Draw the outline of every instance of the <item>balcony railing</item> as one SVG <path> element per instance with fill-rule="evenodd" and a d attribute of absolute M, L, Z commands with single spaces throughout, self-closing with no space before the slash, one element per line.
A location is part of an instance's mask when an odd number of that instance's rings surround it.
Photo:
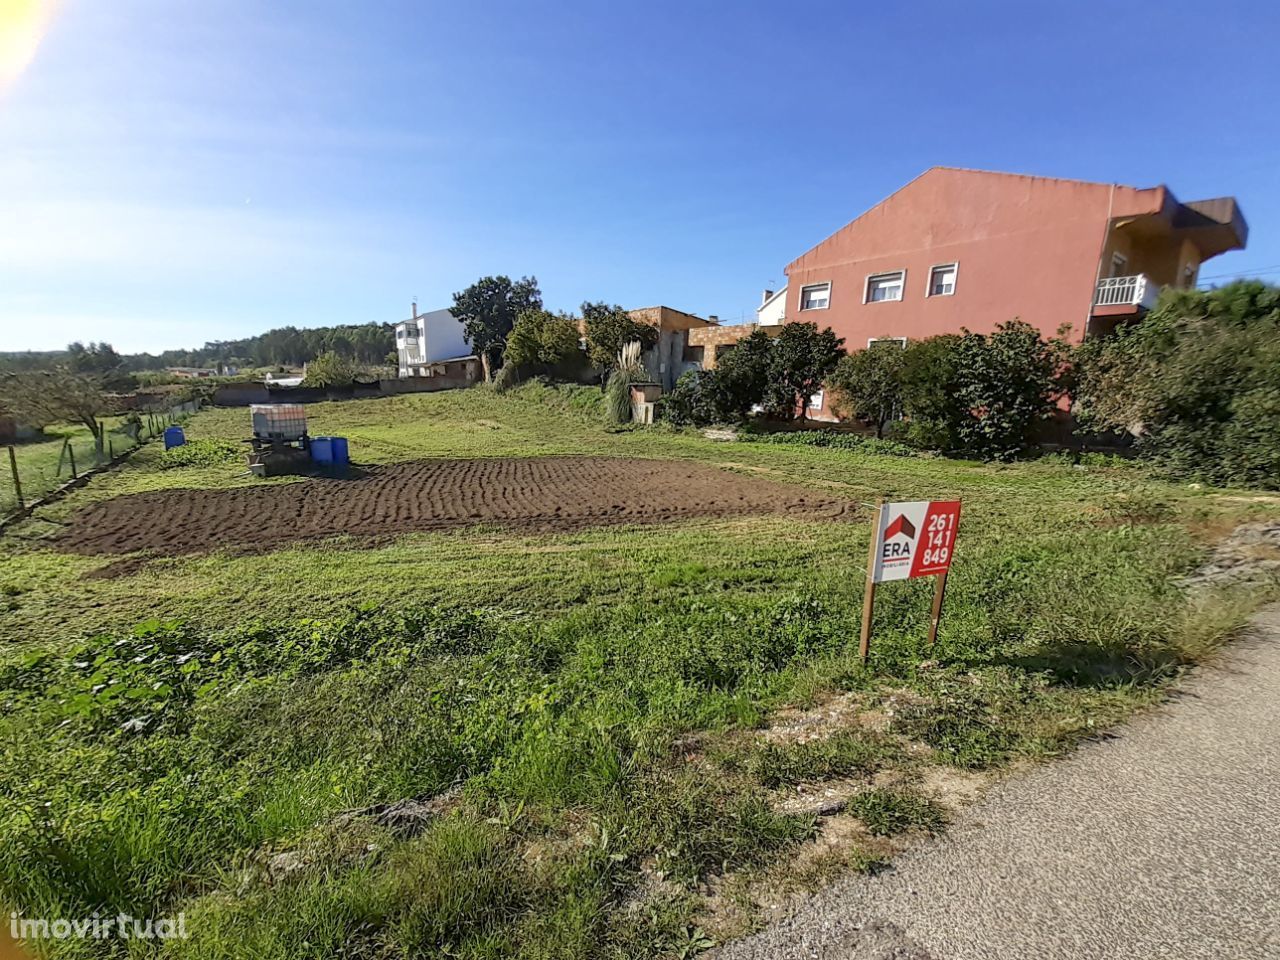
<path fill-rule="evenodd" d="M 1159 287 L 1144 274 L 1100 279 L 1096 288 L 1094 306 L 1139 306 L 1147 308 L 1153 307 L 1159 294 Z"/>

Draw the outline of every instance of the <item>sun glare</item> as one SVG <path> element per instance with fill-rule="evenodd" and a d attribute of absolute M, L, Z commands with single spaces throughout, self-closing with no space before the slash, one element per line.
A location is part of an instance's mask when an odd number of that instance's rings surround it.
<path fill-rule="evenodd" d="M 54 0 L 0 0 L 0 93 L 4 93 L 33 60 L 53 13 Z"/>

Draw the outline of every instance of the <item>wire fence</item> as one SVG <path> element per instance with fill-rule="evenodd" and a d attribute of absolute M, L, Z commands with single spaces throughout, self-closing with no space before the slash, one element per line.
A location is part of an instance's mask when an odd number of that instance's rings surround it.
<path fill-rule="evenodd" d="M 161 435 L 168 426 L 182 421 L 199 409 L 199 401 L 190 401 L 158 411 L 138 411 L 102 420 L 102 441 L 98 444 L 87 425 L 63 425 L 49 426 L 33 439 L 12 445 L 7 451 L 0 446 L 0 519 L 12 516 L 64 484 L 94 471 L 135 449 L 143 443 Z"/>

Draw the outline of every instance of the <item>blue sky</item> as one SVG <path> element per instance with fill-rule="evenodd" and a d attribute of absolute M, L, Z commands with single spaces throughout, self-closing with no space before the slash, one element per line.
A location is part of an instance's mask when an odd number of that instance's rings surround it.
<path fill-rule="evenodd" d="M 0 90 L 0 349 L 56 348 L 74 339 L 106 339 L 126 351 L 192 346 L 281 326 L 400 320 L 414 295 L 425 309 L 448 305 L 451 293 L 486 273 L 536 274 L 550 307 L 573 308 L 584 299 L 671 306 L 732 321 L 750 315 L 763 288 L 783 283 L 783 265 L 925 168 L 945 164 L 1172 188 L 1183 199 L 1235 194 L 1251 224 L 1250 249 L 1209 262 L 1203 276 L 1265 268 L 1280 279 L 1280 138 L 1275 40 L 1280 11 L 1269 3 L 948 3 L 458 2 L 64 0 L 53 8 L 34 58 Z"/>

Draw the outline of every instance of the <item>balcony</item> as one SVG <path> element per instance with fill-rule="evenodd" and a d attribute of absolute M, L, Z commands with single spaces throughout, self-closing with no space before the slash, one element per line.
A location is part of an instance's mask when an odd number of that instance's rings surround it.
<path fill-rule="evenodd" d="M 1135 275 L 1100 279 L 1096 285 L 1093 314 L 1098 315 L 1116 315 L 1136 312 L 1141 309 L 1151 309 L 1155 304 L 1161 288 L 1144 274 Z"/>

